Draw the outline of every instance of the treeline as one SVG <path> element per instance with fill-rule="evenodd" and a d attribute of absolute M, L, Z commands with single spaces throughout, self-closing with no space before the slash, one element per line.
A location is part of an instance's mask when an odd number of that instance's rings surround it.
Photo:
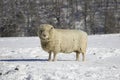
<path fill-rule="evenodd" d="M 48 23 L 53 25 L 53 26 L 57 28 L 70 29 L 80 29 L 85 31 L 89 34 L 93 34 L 112 33 L 119 33 L 120 31 L 120 0 L 1 0 L 0 3 L 0 35 L 1 37 L 14 36 L 36 36 L 37 28 L 40 24 L 44 23 Z"/>

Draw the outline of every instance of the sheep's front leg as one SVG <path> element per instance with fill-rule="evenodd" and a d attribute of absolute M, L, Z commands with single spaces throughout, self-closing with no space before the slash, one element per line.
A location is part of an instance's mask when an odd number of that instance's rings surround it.
<path fill-rule="evenodd" d="M 48 61 L 51 61 L 51 57 L 52 53 L 50 52 L 49 51 L 49 56 Z"/>
<path fill-rule="evenodd" d="M 57 53 L 54 53 L 53 57 L 53 61 L 56 61 L 57 59 L 56 55 L 57 57 Z"/>
<path fill-rule="evenodd" d="M 80 61 L 80 53 L 78 52 L 76 52 L 76 61 Z"/>

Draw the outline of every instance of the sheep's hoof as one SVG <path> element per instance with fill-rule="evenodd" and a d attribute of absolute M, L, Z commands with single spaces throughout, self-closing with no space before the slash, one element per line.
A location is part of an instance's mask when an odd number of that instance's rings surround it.
<path fill-rule="evenodd" d="M 76 61 L 80 61 L 78 58 Z"/>
<path fill-rule="evenodd" d="M 85 62 L 85 60 L 82 60 L 82 62 Z"/>
<path fill-rule="evenodd" d="M 54 59 L 52 61 L 54 62 L 58 60 Z"/>
<path fill-rule="evenodd" d="M 49 59 L 47 60 L 50 62 L 53 60 Z"/>

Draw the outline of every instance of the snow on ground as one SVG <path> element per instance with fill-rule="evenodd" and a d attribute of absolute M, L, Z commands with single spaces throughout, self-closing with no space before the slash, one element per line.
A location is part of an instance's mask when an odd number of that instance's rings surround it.
<path fill-rule="evenodd" d="M 88 47 L 86 55 L 86 60 L 85 62 L 79 61 L 81 62 L 75 61 L 75 53 L 68 54 L 64 54 L 62 53 L 57 56 L 58 57 L 58 61 L 54 62 L 49 62 L 47 61 L 48 55 L 46 52 L 41 49 L 39 39 L 38 37 L 21 37 L 13 38 L 15 37 L 9 38 L 0 38 L 0 80 L 120 80 L 120 34 L 113 34 L 109 35 L 93 35 L 89 36 L 88 41 Z"/>

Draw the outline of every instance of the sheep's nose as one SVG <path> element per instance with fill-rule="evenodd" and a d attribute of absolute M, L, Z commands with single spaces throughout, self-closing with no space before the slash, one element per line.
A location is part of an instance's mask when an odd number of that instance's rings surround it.
<path fill-rule="evenodd" d="M 43 34 L 44 37 L 47 37 L 45 36 L 47 35 Z"/>

